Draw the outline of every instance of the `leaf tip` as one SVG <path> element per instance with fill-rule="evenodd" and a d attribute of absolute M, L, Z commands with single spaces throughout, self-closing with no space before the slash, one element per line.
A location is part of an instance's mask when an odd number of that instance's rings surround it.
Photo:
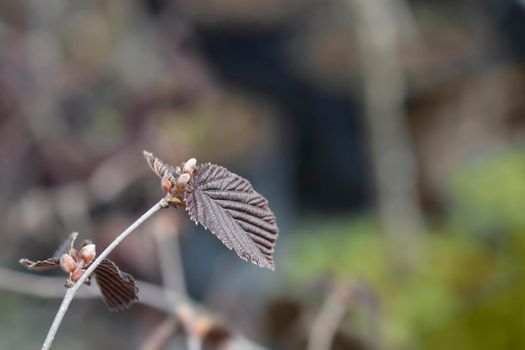
<path fill-rule="evenodd" d="M 145 150 L 143 150 L 143 155 L 147 162 L 154 171 L 154 165 L 156 158 L 153 153 Z"/>

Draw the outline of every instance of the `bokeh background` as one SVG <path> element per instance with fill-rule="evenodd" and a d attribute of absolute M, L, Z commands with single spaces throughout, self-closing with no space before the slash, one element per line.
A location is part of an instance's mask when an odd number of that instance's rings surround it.
<path fill-rule="evenodd" d="M 38 275 L 22 270 L 18 258 L 46 259 L 73 230 L 96 242 L 100 250 L 163 195 L 158 180 L 141 157 L 143 148 L 176 165 L 190 157 L 223 165 L 251 181 L 269 200 L 281 229 L 274 273 L 241 261 L 210 233 L 191 224 L 183 210 L 167 209 L 142 226 L 110 256 L 138 279 L 160 287 L 175 273 L 168 264 L 181 264 L 189 297 L 215 317 L 202 316 L 199 329 L 208 349 L 251 348 L 323 350 L 334 349 L 525 349 L 525 2 L 521 0 L 95 0 L 3 0 L 0 9 L 0 349 L 39 349 L 59 303 L 64 279 L 58 272 Z M 108 313 L 100 299 L 75 300 L 55 341 L 55 349 L 185 349 L 187 336 L 168 308 L 140 304 L 122 313 Z M 253 342 L 235 346 L 239 334 Z M 165 295 L 148 296 L 152 305 Z"/>

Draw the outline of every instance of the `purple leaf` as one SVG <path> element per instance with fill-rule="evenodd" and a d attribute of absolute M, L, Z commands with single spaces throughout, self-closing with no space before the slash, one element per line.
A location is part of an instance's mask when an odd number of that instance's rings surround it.
<path fill-rule="evenodd" d="M 191 219 L 207 228 L 223 242 L 229 249 L 233 249 L 241 259 L 247 260 L 260 266 L 274 270 L 273 254 L 279 230 L 276 224 L 276 218 L 268 205 L 268 201 L 261 195 L 255 191 L 249 181 L 229 171 L 223 167 L 207 163 L 198 166 L 195 170 L 193 175 L 187 184 L 185 195 L 186 209 Z"/>
<path fill-rule="evenodd" d="M 107 306 L 110 311 L 120 311 L 128 309 L 133 304 L 138 301 L 138 289 L 136 286 L 134 278 L 128 274 L 120 271 L 118 267 L 109 259 L 104 259 L 99 266 L 95 269 L 94 274 L 101 291 L 104 300 Z"/>

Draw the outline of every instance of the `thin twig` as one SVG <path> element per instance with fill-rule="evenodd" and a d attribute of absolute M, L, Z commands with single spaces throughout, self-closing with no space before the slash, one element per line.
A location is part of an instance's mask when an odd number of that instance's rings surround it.
<path fill-rule="evenodd" d="M 94 271 L 97 267 L 109 254 L 120 243 L 130 234 L 150 217 L 162 208 L 167 206 L 167 201 L 163 198 L 118 236 L 114 240 L 97 258 L 89 267 L 75 284 L 70 288 L 67 291 L 51 326 L 42 347 L 42 350 L 46 350 L 50 348 L 54 338 L 65 314 L 77 291 L 85 281 Z"/>

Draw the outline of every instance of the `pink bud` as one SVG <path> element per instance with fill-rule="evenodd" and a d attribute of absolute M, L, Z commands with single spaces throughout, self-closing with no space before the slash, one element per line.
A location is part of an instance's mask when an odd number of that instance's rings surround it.
<path fill-rule="evenodd" d="M 164 176 L 161 180 L 161 186 L 164 192 L 169 193 L 171 193 L 172 189 L 173 189 L 174 185 L 170 179 L 168 177 Z"/>
<path fill-rule="evenodd" d="M 88 266 L 94 259 L 96 255 L 96 248 L 95 244 L 88 244 L 81 249 L 79 253 L 81 258 L 84 262 L 84 266 Z"/>
<path fill-rule="evenodd" d="M 74 260 L 71 256 L 67 254 L 63 254 L 60 259 L 60 265 L 63 271 L 67 273 L 71 273 L 75 270 L 76 266 L 76 264 Z"/>
<path fill-rule="evenodd" d="M 84 272 L 82 269 L 78 268 L 73 271 L 73 272 L 70 276 L 70 280 L 75 283 L 78 281 Z"/>
<path fill-rule="evenodd" d="M 176 188 L 177 192 L 184 192 L 186 185 L 190 179 L 190 174 L 186 173 L 183 173 L 177 178 L 176 183 Z"/>
<path fill-rule="evenodd" d="M 194 170 L 195 169 L 197 160 L 194 158 L 192 158 L 185 162 L 185 163 L 182 169 L 182 172 L 185 173 L 192 175 Z"/>

